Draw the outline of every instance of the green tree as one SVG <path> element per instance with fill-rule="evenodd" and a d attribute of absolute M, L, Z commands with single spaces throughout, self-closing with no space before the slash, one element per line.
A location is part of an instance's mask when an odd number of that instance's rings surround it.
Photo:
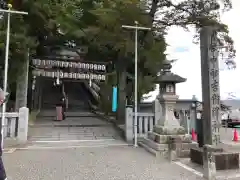
<path fill-rule="evenodd" d="M 221 1 L 213 0 L 188 0 L 175 3 L 175 1 L 167 0 L 154 0 L 148 1 L 126 0 L 111 1 L 109 0 L 95 1 L 95 5 L 90 12 L 95 16 L 96 20 L 85 32 L 92 46 L 96 46 L 98 50 L 97 54 L 103 52 L 109 56 L 106 60 L 111 61 L 117 72 L 119 91 L 119 103 L 120 109 L 125 107 L 125 102 L 126 92 L 131 94 L 127 97 L 132 97 L 133 88 L 130 90 L 126 91 L 126 79 L 129 84 L 133 82 L 132 79 L 134 72 L 133 62 L 134 50 L 134 32 L 129 30 L 123 30 L 120 26 L 124 24 L 133 25 L 134 21 L 138 21 L 143 26 L 152 27 L 153 31 L 151 32 L 139 32 L 139 57 L 138 62 L 139 72 L 139 89 L 138 87 L 139 97 L 153 89 L 154 85 L 153 81 L 161 67 L 161 61 L 165 59 L 165 51 L 166 45 L 164 37 L 169 27 L 174 26 L 180 26 L 188 30 L 189 27 L 195 27 L 196 31 L 196 36 L 193 38 L 198 41 L 200 27 L 208 25 L 215 26 L 218 30 L 220 44 L 229 46 L 229 55 L 230 57 L 226 63 L 234 64 L 231 58 L 235 56 L 235 51 L 233 47 L 233 41 L 228 34 L 228 27 L 219 20 L 221 2 L 224 6 L 224 10 L 228 10 L 231 9 L 232 5 L 230 0 Z M 108 85 L 114 84 L 117 82 L 109 82 Z M 111 78 L 112 80 L 116 80 L 116 78 Z"/>
<path fill-rule="evenodd" d="M 91 1 L 87 0 L 45 0 L 39 1 L 29 0 L 15 1 L 13 3 L 15 9 L 29 12 L 29 16 L 12 15 L 11 28 L 9 85 L 14 85 L 22 70 L 19 66 L 23 66 L 26 59 L 26 52 L 30 49 L 30 55 L 47 55 L 52 52 L 54 46 L 64 47 L 65 41 L 74 41 L 78 47 L 80 45 L 85 45 L 89 47 L 88 53 L 85 58 L 92 61 L 107 62 L 110 70 L 106 82 L 101 85 L 108 89 L 110 95 L 112 86 L 118 84 L 119 90 L 119 105 L 120 113 L 123 119 L 126 99 L 133 100 L 134 64 L 134 31 L 130 30 L 122 29 L 121 25 L 133 25 L 134 21 L 138 21 L 141 26 L 152 27 L 152 31 L 139 32 L 138 83 L 139 100 L 143 93 L 144 94 L 154 89 L 154 80 L 161 68 L 161 63 L 166 57 L 165 53 L 166 45 L 164 36 L 167 32 L 168 28 L 172 26 L 180 26 L 187 29 L 191 26 L 195 27 L 196 31 L 196 40 L 198 40 L 198 33 L 200 28 L 205 25 L 209 25 L 217 27 L 219 32 L 219 42 L 230 47 L 229 52 L 230 60 L 225 63 L 232 64 L 235 62 L 230 59 L 236 55 L 233 46 L 233 41 L 228 35 L 228 27 L 219 21 L 220 8 L 220 4 L 224 5 L 224 10 L 229 10 L 232 5 L 230 0 L 187 0 L 177 3 L 171 0 L 118 0 L 114 1 L 110 0 L 95 0 Z M 3 67 L 6 25 L 6 18 L 1 20 L 0 27 L 0 38 L 2 43 L 0 45 L 0 53 L 1 57 L 0 64 Z M 107 98 L 105 102 L 111 102 Z"/>
<path fill-rule="evenodd" d="M 27 0 L 29 1 L 22 0 L 24 1 L 13 0 L 13 8 L 17 10 L 24 11 L 28 12 L 28 15 L 24 16 L 15 14 L 11 16 L 11 32 L 10 37 L 9 76 L 8 81 L 9 91 L 12 91 L 12 96 L 14 93 L 17 86 L 17 99 L 22 96 L 26 96 L 26 87 L 22 85 L 26 83 L 25 75 L 26 76 L 27 68 L 26 64 L 28 53 L 29 52 L 30 56 L 41 56 L 48 55 L 51 51 L 53 46 L 59 45 L 62 46 L 66 38 L 66 37 L 71 35 L 69 32 L 70 27 L 76 23 L 71 20 L 75 19 L 76 14 L 73 14 L 73 6 L 76 11 L 79 8 L 74 7 L 77 1 L 51 0 L 52 1 L 45 0 L 41 1 Z M 2 43 L 0 45 L 0 54 L 1 56 L 0 63 L 3 68 L 4 64 L 5 48 L 6 32 L 6 23 L 7 17 L 5 13 L 4 18 L 0 24 L 0 38 Z M 64 36 L 59 29 L 64 29 L 66 32 Z"/>
<path fill-rule="evenodd" d="M 196 34 L 194 37 L 195 42 L 199 42 L 199 31 L 201 27 L 206 26 L 213 26 L 217 28 L 219 40 L 220 45 L 228 46 L 229 54 L 229 59 L 225 62 L 228 64 L 236 64 L 232 61 L 235 56 L 235 50 L 233 46 L 233 41 L 229 34 L 228 26 L 220 21 L 220 14 L 223 12 L 228 11 L 232 8 L 232 4 L 231 0 L 186 0 L 178 2 L 170 0 L 151 0 L 151 4 L 148 9 L 152 18 L 152 20 L 155 25 L 155 27 L 165 29 L 171 26 L 179 26 L 187 30 L 190 27 L 194 27 L 196 30 Z M 156 14 L 160 14 L 162 15 L 156 19 Z"/>
<path fill-rule="evenodd" d="M 88 26 L 88 28 L 84 31 L 87 33 L 88 41 L 91 42 L 91 46 L 95 46 L 98 51 L 103 54 L 107 54 L 106 60 L 114 66 L 115 73 L 110 74 L 115 77 L 109 77 L 107 84 L 109 86 L 110 92 L 113 85 L 118 85 L 119 98 L 118 99 L 119 119 L 123 119 L 126 100 L 127 97 L 132 100 L 133 91 L 126 89 L 132 89 L 132 85 L 128 86 L 126 83 L 128 79 L 128 84 L 133 84 L 134 66 L 134 30 L 124 30 L 121 25 L 133 25 L 134 21 L 138 21 L 141 26 L 152 27 L 152 23 L 149 19 L 149 16 L 145 13 L 146 5 L 141 3 L 137 0 L 123 0 L 115 1 L 105 0 L 95 4 L 93 10 L 89 11 L 93 16 L 94 14 L 96 20 L 94 24 Z M 139 51 L 138 66 L 139 72 L 138 76 L 139 94 L 139 98 L 145 93 L 150 91 L 155 88 L 153 81 L 160 69 L 161 61 L 165 59 L 165 54 L 164 54 L 166 46 L 163 33 L 151 32 L 147 32 L 147 33 L 139 31 L 139 42 L 138 47 Z"/>

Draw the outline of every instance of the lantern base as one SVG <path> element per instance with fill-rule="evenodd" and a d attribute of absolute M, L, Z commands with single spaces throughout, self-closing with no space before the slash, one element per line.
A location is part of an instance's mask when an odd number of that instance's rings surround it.
<path fill-rule="evenodd" d="M 172 160 L 182 157 L 189 157 L 190 153 L 190 149 L 198 146 L 197 142 L 192 142 L 191 137 L 190 135 L 186 135 L 185 133 L 185 129 L 183 127 L 179 126 L 174 128 L 170 128 L 165 126 L 155 126 L 153 130 L 153 132 L 149 132 L 147 138 L 143 138 L 143 139 L 140 143 L 139 141 L 139 145 L 143 147 L 148 151 L 156 156 L 160 156 L 162 157 L 169 158 Z"/>

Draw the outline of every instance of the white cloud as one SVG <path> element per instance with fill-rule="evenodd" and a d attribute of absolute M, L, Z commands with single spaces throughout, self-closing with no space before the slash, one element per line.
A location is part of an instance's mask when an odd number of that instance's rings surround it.
<path fill-rule="evenodd" d="M 167 50 L 168 55 L 168 59 L 178 59 L 173 66 L 172 71 L 185 78 L 187 78 L 187 82 L 183 83 L 177 85 L 177 93 L 181 99 L 190 98 L 195 94 L 201 100 L 201 81 L 200 58 L 200 50 L 198 45 L 192 43 L 194 33 L 194 29 L 190 32 L 185 32 L 182 28 L 176 27 L 171 28 L 167 37 L 167 43 L 170 45 Z M 234 70 L 227 70 L 221 71 L 220 76 L 221 95 L 223 99 L 227 98 L 229 93 L 231 92 L 240 99 L 240 83 L 237 82 L 237 77 L 240 77 L 240 64 L 238 61 L 238 54 L 240 51 L 240 39 L 238 39 L 238 30 L 240 30 L 240 23 L 236 23 L 237 17 L 240 17 L 240 0 L 233 0 L 233 9 L 222 16 L 222 21 L 228 25 L 229 27 L 231 37 L 235 40 L 235 47 L 237 51 L 237 58 L 236 56 L 237 68 Z M 146 101 L 151 101 L 155 99 L 157 94 L 158 94 L 158 90 L 155 91 L 148 94 L 153 96 Z M 226 69 L 226 65 L 220 61 L 220 69 Z M 186 51 L 175 51 L 180 48 L 180 49 L 184 48 Z"/>

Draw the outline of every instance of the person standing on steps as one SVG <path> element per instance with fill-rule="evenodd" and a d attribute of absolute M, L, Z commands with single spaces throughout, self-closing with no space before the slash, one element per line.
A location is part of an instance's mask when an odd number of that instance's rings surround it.
<path fill-rule="evenodd" d="M 62 117 L 64 121 L 66 118 L 65 114 L 66 108 L 66 99 L 64 95 L 63 95 L 61 99 L 62 113 Z"/>
<path fill-rule="evenodd" d="M 62 116 L 64 121 L 66 118 L 65 111 L 66 113 L 67 105 L 67 97 L 65 92 L 64 83 L 62 83 L 62 101 L 61 99 L 62 103 Z"/>

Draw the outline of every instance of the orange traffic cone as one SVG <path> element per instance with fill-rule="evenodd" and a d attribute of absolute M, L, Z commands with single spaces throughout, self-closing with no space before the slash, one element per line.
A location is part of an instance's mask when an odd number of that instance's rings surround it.
<path fill-rule="evenodd" d="M 238 141 L 238 134 L 235 128 L 234 130 L 233 137 L 233 141 L 236 142 Z"/>
<path fill-rule="evenodd" d="M 192 140 L 192 141 L 196 141 L 195 133 L 193 127 L 191 132 Z"/>

